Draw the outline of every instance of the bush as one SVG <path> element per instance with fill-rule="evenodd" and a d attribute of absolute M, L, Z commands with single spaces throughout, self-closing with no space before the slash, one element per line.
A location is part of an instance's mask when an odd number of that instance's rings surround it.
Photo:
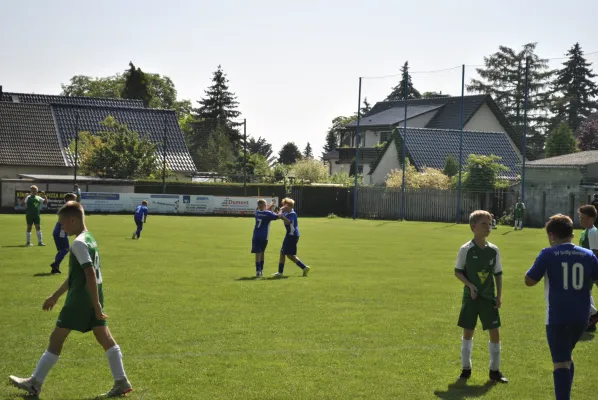
<path fill-rule="evenodd" d="M 504 211 L 502 216 L 498 219 L 498 222 L 502 225 L 512 226 L 514 222 L 514 207 L 510 207 L 507 211 Z"/>
<path fill-rule="evenodd" d="M 406 188 L 421 189 L 437 189 L 448 190 L 450 187 L 450 178 L 442 173 L 440 170 L 432 168 L 425 168 L 421 173 L 413 166 L 408 162 L 405 177 Z M 400 188 L 402 185 L 402 169 L 394 169 L 387 175 L 386 186 L 389 187 Z"/>
<path fill-rule="evenodd" d="M 329 181 L 329 177 L 328 168 L 320 161 L 312 159 L 304 159 L 297 162 L 291 166 L 291 170 L 295 176 L 298 181 L 303 182 L 307 181 L 313 183 L 326 183 Z"/>

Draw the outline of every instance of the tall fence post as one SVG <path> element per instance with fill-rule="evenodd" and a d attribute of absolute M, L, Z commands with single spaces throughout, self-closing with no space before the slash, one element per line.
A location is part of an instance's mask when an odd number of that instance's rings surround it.
<path fill-rule="evenodd" d="M 359 154 L 360 132 L 361 108 L 362 79 L 360 76 L 359 81 L 358 97 L 357 120 L 356 131 L 355 135 L 356 139 L 356 152 L 355 159 L 354 180 L 353 213 L 353 220 L 357 219 L 358 184 L 359 166 Z"/>
<path fill-rule="evenodd" d="M 74 176 L 74 185 L 78 184 L 77 183 L 78 157 L 78 153 L 79 131 L 79 113 L 77 110 L 75 117 L 75 155 Z"/>
<path fill-rule="evenodd" d="M 166 161 L 167 139 L 167 116 L 165 113 L 164 119 L 164 123 L 163 142 L 163 162 L 162 175 L 162 179 L 163 193 L 166 193 L 166 185 L 165 181 L 166 173 Z"/>
<path fill-rule="evenodd" d="M 406 157 L 407 159 L 406 151 L 407 129 L 408 100 L 409 89 L 408 80 L 408 72 L 409 71 L 405 70 L 404 77 L 404 120 L 403 122 L 404 128 L 402 144 L 402 174 L 401 197 L 401 212 L 400 219 L 405 221 L 405 194 L 406 172 Z"/>
<path fill-rule="evenodd" d="M 525 81 L 524 104 L 524 122 L 523 127 L 522 150 L 522 160 L 521 183 L 521 202 L 524 203 L 525 191 L 525 178 L 526 156 L 526 142 L 528 119 L 528 108 L 529 86 L 529 57 L 526 57 L 525 72 Z"/>
<path fill-rule="evenodd" d="M 461 222 L 461 213 L 462 191 L 462 169 L 463 147 L 463 141 L 464 119 L 464 105 L 465 83 L 465 65 L 462 65 L 462 83 L 461 98 L 460 121 L 460 128 L 459 151 L 459 167 L 458 188 L 457 209 L 456 222 L 457 224 Z"/>
<path fill-rule="evenodd" d="M 246 184 L 247 180 L 247 134 L 246 119 L 243 120 L 244 130 L 244 138 L 243 159 L 243 180 L 244 196 L 247 196 Z"/>

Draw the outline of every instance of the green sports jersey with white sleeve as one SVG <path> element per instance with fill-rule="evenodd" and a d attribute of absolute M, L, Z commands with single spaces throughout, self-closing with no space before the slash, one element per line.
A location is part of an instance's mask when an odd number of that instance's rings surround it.
<path fill-rule="evenodd" d="M 517 202 L 515 206 L 515 211 L 514 213 L 516 217 L 520 217 L 522 216 L 525 209 L 525 204 L 522 202 Z"/>
<path fill-rule="evenodd" d="M 593 226 L 592 227 L 583 231 L 581 235 L 579 245 L 584 248 L 592 250 L 598 250 L 598 229 Z"/>
<path fill-rule="evenodd" d="M 65 308 L 82 309 L 80 310 L 93 308 L 89 291 L 87 285 L 87 281 L 84 268 L 94 268 L 97 282 L 98 294 L 100 303 L 103 308 L 103 301 L 102 278 L 100 263 L 100 255 L 96 241 L 90 232 L 85 231 L 76 237 L 71 246 L 70 253 L 68 282 L 69 286 L 67 295 L 64 306 Z"/>
<path fill-rule="evenodd" d="M 496 298 L 495 289 L 494 276 L 502 275 L 502 265 L 498 247 L 488 242 L 487 241 L 484 248 L 477 246 L 472 240 L 461 247 L 458 254 L 455 270 L 464 274 L 467 278 L 478 290 L 478 298 L 492 301 Z M 471 300 L 471 295 L 469 287 L 464 286 L 463 301 Z"/>
<path fill-rule="evenodd" d="M 39 217 L 40 215 L 41 207 L 45 200 L 41 197 L 36 195 L 29 195 L 25 198 L 26 212 L 26 216 L 32 218 Z"/>

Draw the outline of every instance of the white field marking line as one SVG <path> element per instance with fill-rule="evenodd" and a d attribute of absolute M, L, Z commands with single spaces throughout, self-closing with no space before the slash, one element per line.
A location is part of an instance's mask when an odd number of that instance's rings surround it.
<path fill-rule="evenodd" d="M 288 350 L 257 350 L 235 351 L 214 351 L 194 352 L 151 354 L 128 355 L 123 352 L 123 358 L 127 360 L 167 359 L 190 358 L 197 358 L 213 356 L 246 355 L 253 354 L 258 355 L 281 354 L 306 354 L 329 353 L 354 353 L 358 355 L 361 353 L 391 351 L 414 350 L 436 350 L 446 347 L 439 345 L 406 345 L 404 346 L 393 346 L 373 348 L 362 348 L 358 347 L 346 348 L 310 349 Z M 61 363 L 97 362 L 98 358 L 77 358 L 69 360 L 61 360 Z M 0 365 L 8 365 L 10 361 L 2 360 Z"/>

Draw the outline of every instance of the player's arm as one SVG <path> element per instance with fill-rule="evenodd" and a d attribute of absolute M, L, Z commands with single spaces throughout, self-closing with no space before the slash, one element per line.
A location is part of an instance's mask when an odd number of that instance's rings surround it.
<path fill-rule="evenodd" d="M 501 307 L 502 303 L 503 274 L 502 261 L 501 257 L 500 252 L 497 247 L 497 252 L 494 265 L 493 273 L 495 278 L 496 288 L 496 301 L 495 308 L 497 309 Z"/>
<path fill-rule="evenodd" d="M 537 258 L 532 266 L 527 272 L 525 276 L 525 282 L 526 286 L 535 286 L 542 278 L 545 275 L 547 267 L 547 263 L 546 259 L 547 255 L 543 249 Z"/>
<path fill-rule="evenodd" d="M 146 209 L 144 212 L 144 223 L 148 222 L 147 221 L 148 212 Z"/>
<path fill-rule="evenodd" d="M 477 289 L 468 279 L 465 274 L 465 266 L 466 256 L 467 250 L 463 248 L 459 250 L 459 251 L 455 267 L 454 274 L 465 286 L 469 287 L 473 298 L 477 297 Z"/>
<path fill-rule="evenodd" d="M 48 199 L 45 193 L 45 192 L 42 191 L 41 193 L 41 197 L 42 197 L 44 201 L 43 202 L 46 206 L 48 202 Z"/>
<path fill-rule="evenodd" d="M 68 291 L 68 276 L 63 283 L 51 296 L 46 299 L 42 307 L 43 311 L 48 311 L 52 309 L 62 295 Z"/>
<path fill-rule="evenodd" d="M 25 196 L 21 201 L 21 206 L 25 207 L 28 199 L 29 197 L 29 195 Z"/>
<path fill-rule="evenodd" d="M 99 298 L 95 269 L 91 263 L 82 266 L 85 273 L 87 285 L 96 316 L 96 318 L 101 319 L 105 319 L 106 317 L 103 313 Z"/>

